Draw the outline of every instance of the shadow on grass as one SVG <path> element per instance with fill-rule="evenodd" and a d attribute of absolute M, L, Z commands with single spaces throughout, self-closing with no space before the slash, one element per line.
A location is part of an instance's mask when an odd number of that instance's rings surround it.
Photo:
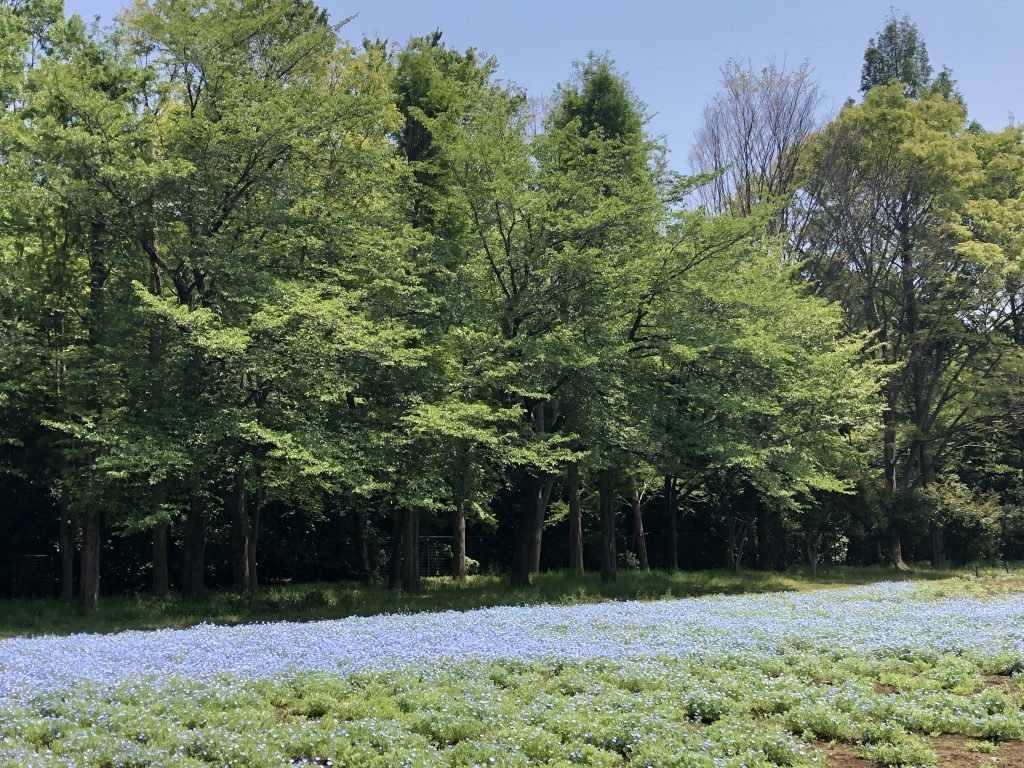
<path fill-rule="evenodd" d="M 538 575 L 530 587 L 513 587 L 505 577 L 486 575 L 471 577 L 462 583 L 449 578 L 424 578 L 421 594 L 408 595 L 376 585 L 345 583 L 312 583 L 265 587 L 257 595 L 241 595 L 227 591 L 215 592 L 204 602 L 183 601 L 175 595 L 161 600 L 147 595 L 104 597 L 95 613 L 83 615 L 72 606 L 50 599 L 19 599 L 0 602 L 0 637 L 186 627 L 201 623 L 230 624 L 269 621 L 304 621 L 386 613 L 462 610 L 503 605 L 569 604 L 616 600 L 647 600 L 717 594 L 763 593 L 864 584 L 887 580 L 971 578 L 975 572 L 922 569 L 902 573 L 882 567 L 837 567 L 820 570 L 814 578 L 801 568 L 784 573 L 753 571 L 646 572 L 620 571 L 617 582 L 602 584 L 598 575 L 552 572 Z"/>

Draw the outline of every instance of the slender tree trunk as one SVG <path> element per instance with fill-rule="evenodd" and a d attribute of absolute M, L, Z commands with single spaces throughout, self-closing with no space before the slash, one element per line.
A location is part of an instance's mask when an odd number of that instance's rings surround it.
<path fill-rule="evenodd" d="M 156 597 L 166 597 L 169 591 L 168 554 L 169 524 L 164 521 L 156 524 L 152 532 L 153 553 L 152 592 Z M 159 367 L 163 357 L 163 341 L 159 322 L 155 320 L 149 326 L 149 345 L 148 352 L 150 371 L 152 379 L 151 404 L 155 412 L 159 413 L 164 399 L 163 379 L 160 374 Z M 162 294 L 159 270 L 156 264 L 151 263 L 150 268 L 149 293 L 157 298 Z M 154 513 L 162 515 L 161 508 L 166 498 L 166 491 L 163 481 L 156 488 L 153 497 Z M 157 249 L 156 227 L 154 222 L 149 232 L 154 253 Z"/>
<path fill-rule="evenodd" d="M 807 544 L 807 560 L 812 578 L 816 576 L 820 553 L 821 533 L 812 533 L 808 535 Z"/>
<path fill-rule="evenodd" d="M 153 527 L 152 580 L 152 593 L 158 597 L 166 597 L 169 592 L 168 552 L 169 527 L 167 522 L 160 522 Z"/>
<path fill-rule="evenodd" d="M 101 546 L 100 517 L 99 510 L 90 504 L 82 517 L 83 541 L 80 559 L 80 608 L 84 611 L 93 611 L 98 603 L 99 585 L 100 551 Z"/>
<path fill-rule="evenodd" d="M 389 576 L 388 587 L 393 590 L 399 588 L 402 583 L 402 566 L 404 547 L 404 537 L 405 529 L 402 514 L 396 507 L 391 513 L 392 532 L 391 541 L 391 551 L 389 567 Z"/>
<path fill-rule="evenodd" d="M 454 558 L 453 563 L 453 577 L 463 581 L 467 575 L 466 552 L 466 528 L 465 503 L 464 499 L 459 499 L 456 504 L 453 519 Z"/>
<path fill-rule="evenodd" d="M 106 223 L 101 220 L 94 220 L 91 225 L 89 261 L 89 296 L 87 325 L 88 333 L 87 346 L 92 354 L 96 355 L 104 325 L 105 299 L 105 286 L 108 270 L 104 260 Z M 99 591 L 101 543 L 101 515 L 94 498 L 89 504 L 81 519 L 83 539 L 80 561 L 79 604 L 82 611 L 90 611 L 96 608 Z M 87 397 L 92 410 L 99 413 L 102 407 L 97 390 L 94 386 Z M 86 460 L 87 465 L 95 464 L 97 456 L 91 451 Z"/>
<path fill-rule="evenodd" d="M 579 470 L 576 462 L 571 462 L 568 466 L 566 479 L 568 500 L 569 544 L 569 569 L 581 575 L 585 572 L 583 553 L 582 524 L 582 513 L 579 492 Z"/>
<path fill-rule="evenodd" d="M 246 501 L 245 467 L 240 461 L 235 470 L 232 489 L 227 497 L 231 522 L 232 562 L 232 584 L 236 592 L 245 593 L 250 587 L 249 566 L 249 557 L 250 535 Z"/>
<path fill-rule="evenodd" d="M 934 568 L 946 568 L 943 525 L 940 521 L 931 520 L 928 525 L 929 540 L 932 554 L 931 560 Z M 930 451 L 927 436 L 919 442 L 919 451 L 922 487 L 926 487 L 936 482 L 936 475 L 933 458 Z M 919 430 L 926 428 L 926 414 L 919 419 Z"/>
<path fill-rule="evenodd" d="M 408 508 L 403 511 L 403 536 L 402 577 L 401 582 L 403 591 L 411 594 L 419 593 L 421 587 L 419 566 L 418 547 L 419 510 Z"/>
<path fill-rule="evenodd" d="M 734 518 L 730 518 L 727 530 L 727 549 L 726 553 L 727 567 L 731 572 L 736 573 L 740 570 L 742 562 L 742 557 L 748 531 L 748 522 L 740 523 Z"/>
<path fill-rule="evenodd" d="M 931 547 L 933 566 L 937 568 L 946 568 L 943 528 L 937 523 L 933 521 L 929 523 L 929 539 Z"/>
<path fill-rule="evenodd" d="M 369 586 L 373 580 L 373 566 L 370 555 L 370 551 L 366 531 L 364 516 L 359 509 L 352 509 L 352 524 L 358 560 L 360 564 L 362 581 Z"/>
<path fill-rule="evenodd" d="M 771 570 L 771 532 L 769 516 L 769 511 L 764 505 L 760 505 L 756 515 L 757 554 L 757 566 L 758 570 Z"/>
<path fill-rule="evenodd" d="M 554 485 L 553 477 L 540 480 L 540 491 L 535 499 L 534 514 L 531 526 L 531 532 L 529 546 L 530 574 L 540 573 L 540 566 L 542 547 L 542 541 L 546 512 Z"/>
<path fill-rule="evenodd" d="M 537 486 L 535 480 L 532 476 L 528 481 L 530 489 L 520 510 L 519 519 L 513 537 L 513 552 L 511 576 L 511 584 L 518 586 L 530 586 L 530 567 L 531 563 L 530 544 L 534 515 L 535 494 Z"/>
<path fill-rule="evenodd" d="M 678 523 L 677 492 L 675 480 L 672 476 L 666 475 L 664 479 L 663 494 L 665 505 L 665 511 L 669 526 L 669 566 L 672 571 L 679 571 L 678 544 Z"/>
<path fill-rule="evenodd" d="M 61 565 L 61 600 L 69 604 L 74 601 L 74 546 L 73 525 L 70 510 L 70 493 L 66 485 L 62 485 L 59 501 L 59 545 Z"/>
<path fill-rule="evenodd" d="M 616 529 L 614 495 L 614 482 L 611 470 L 606 468 L 599 473 L 598 484 L 602 539 L 601 574 L 602 581 L 607 582 L 615 581 L 617 577 L 616 548 Z"/>
<path fill-rule="evenodd" d="M 641 571 L 649 571 L 649 564 L 643 520 L 643 510 L 641 502 L 641 494 L 639 488 L 634 488 L 632 493 L 631 502 L 635 552 L 637 556 L 639 565 Z"/>
<path fill-rule="evenodd" d="M 206 599 L 205 570 L 205 519 L 202 498 L 197 494 L 192 494 L 189 500 L 183 550 L 183 595 L 186 599 L 201 600 Z"/>
<path fill-rule="evenodd" d="M 254 595 L 259 589 L 257 562 L 258 543 L 262 506 L 261 486 L 257 484 L 255 492 L 247 495 L 246 514 L 249 519 L 249 507 L 251 507 L 251 517 L 249 541 L 247 550 L 248 560 L 248 591 Z"/>

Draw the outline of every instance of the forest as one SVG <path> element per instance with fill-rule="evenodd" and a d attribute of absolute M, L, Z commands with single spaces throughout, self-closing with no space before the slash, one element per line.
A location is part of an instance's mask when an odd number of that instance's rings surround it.
<path fill-rule="evenodd" d="M 102 594 L 148 592 L 200 600 L 217 587 L 252 593 L 269 582 L 363 580 L 417 593 L 424 576 L 500 571 L 521 587 L 542 570 L 598 571 L 609 582 L 619 569 L 782 568 L 792 564 L 886 564 L 897 570 L 1024 559 L 1024 128 L 978 125 L 951 69 L 934 70 L 921 32 L 907 16 L 886 18 L 864 52 L 860 93 L 831 116 L 812 67 L 726 61 L 718 94 L 705 106 L 685 176 L 669 168 L 663 141 L 648 133 L 645 104 L 610 58 L 592 54 L 551 95 L 530 94 L 501 78 L 498 62 L 477 49 L 455 50 L 437 30 L 407 41 L 345 40 L 346 28 L 309 0 L 137 0 L 105 28 L 65 14 L 62 0 L 4 0 L 0 5 L 0 573 L 0 596 L 40 590 L 92 610 Z"/>

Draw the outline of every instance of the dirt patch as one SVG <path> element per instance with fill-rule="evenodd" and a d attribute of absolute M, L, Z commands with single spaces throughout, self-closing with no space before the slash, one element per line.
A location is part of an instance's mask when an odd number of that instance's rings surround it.
<path fill-rule="evenodd" d="M 826 756 L 828 768 L 876 768 L 879 764 L 860 756 L 855 745 L 848 742 L 839 742 L 831 743 L 819 742 L 814 746 Z"/>
<path fill-rule="evenodd" d="M 981 580 L 981 585 L 985 593 L 990 596 L 999 596 L 1024 592 L 1024 578 L 1014 577 L 1002 577 L 986 578 Z"/>
<path fill-rule="evenodd" d="M 1009 675 L 997 675 L 991 674 L 982 676 L 982 689 L 995 687 L 1004 688 L 1012 690 L 1016 685 L 1016 681 L 1014 677 Z"/>
<path fill-rule="evenodd" d="M 875 681 L 873 684 L 874 689 L 876 693 L 885 694 L 895 694 L 899 693 L 899 689 L 895 686 Z"/>
<path fill-rule="evenodd" d="M 992 766 L 996 768 L 1024 768 L 1024 742 L 1018 741 L 998 742 L 993 752 L 981 752 L 968 749 L 967 745 L 970 739 L 961 735 L 944 734 L 931 740 L 931 745 L 938 757 L 938 768 L 976 768 L 980 766 Z M 973 740 L 976 744 L 979 740 Z"/>
<path fill-rule="evenodd" d="M 966 745 L 971 741 L 977 742 L 961 735 L 944 734 L 930 740 L 931 746 L 938 758 L 937 768 L 1024 768 L 1024 741 L 1018 740 L 996 742 L 994 751 L 988 753 L 969 750 Z M 813 745 L 826 756 L 828 768 L 877 768 L 880 764 L 862 757 L 859 753 L 855 744 L 848 742 L 838 742 L 832 743 L 818 742 Z"/>

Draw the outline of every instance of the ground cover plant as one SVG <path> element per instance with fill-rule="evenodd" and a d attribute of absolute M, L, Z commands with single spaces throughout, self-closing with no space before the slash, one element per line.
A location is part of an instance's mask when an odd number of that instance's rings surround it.
<path fill-rule="evenodd" d="M 383 584 L 337 583 L 304 583 L 273 585 L 254 593 L 240 594 L 230 590 L 211 592 L 205 601 L 188 600 L 173 594 L 163 597 L 143 593 L 132 596 L 115 596 L 103 601 L 95 611 L 84 613 L 71 604 L 43 598 L 7 600 L 0 614 L 0 637 L 183 627 L 204 623 L 227 624 L 262 621 L 329 619 L 379 614 L 471 609 L 503 605 L 569 604 L 614 600 L 640 600 L 720 594 L 787 591 L 860 584 L 893 579 L 925 580 L 975 577 L 974 570 L 940 571 L 924 568 L 902 573 L 883 567 L 834 567 L 820 570 L 813 577 L 800 568 L 781 573 L 770 571 L 623 571 L 615 582 L 603 582 L 596 573 L 548 572 L 535 576 L 530 587 L 515 587 L 503 576 L 492 574 L 467 577 L 461 580 L 444 577 L 423 579 L 423 592 L 412 594 L 386 588 Z M 989 568 L 978 572 L 983 575 L 1001 574 L 1003 570 Z"/>
<path fill-rule="evenodd" d="M 10 639 L 0 642 L 0 764 L 24 766 L 286 766 L 298 763 L 349 766 L 736 766 L 808 766 L 853 759 L 891 765 L 936 765 L 955 742 L 964 756 L 1012 765 L 1024 733 L 1024 696 L 1018 684 L 1024 667 L 1024 599 L 1012 579 L 887 582 L 848 589 L 656 601 L 489 608 L 475 611 L 356 617 L 335 621 L 197 627 L 185 630 Z"/>

